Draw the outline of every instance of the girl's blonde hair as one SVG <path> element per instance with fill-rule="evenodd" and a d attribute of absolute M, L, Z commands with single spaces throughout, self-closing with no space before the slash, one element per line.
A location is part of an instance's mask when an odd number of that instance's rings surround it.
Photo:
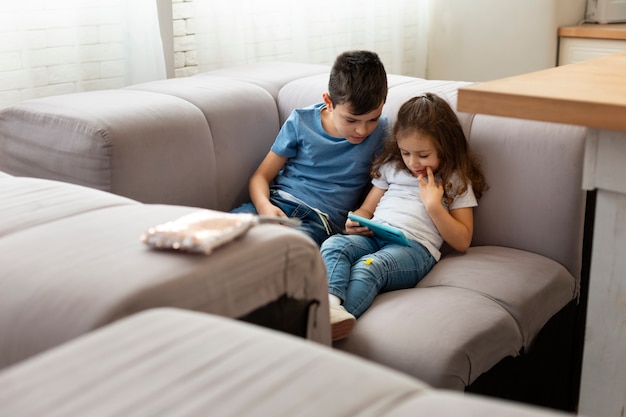
<path fill-rule="evenodd" d="M 398 147 L 397 138 L 416 133 L 431 136 L 440 161 L 437 173 L 444 185 L 444 202 L 449 205 L 456 195 L 464 193 L 467 189 L 468 184 L 471 184 L 476 198 L 480 199 L 483 193 L 488 188 L 478 160 L 472 153 L 457 116 L 446 100 L 432 93 L 425 93 L 410 99 L 403 104 L 399 110 L 397 118 L 391 133 L 385 142 L 382 152 L 373 163 L 371 171 L 371 176 L 377 179 L 380 175 L 379 170 L 382 165 L 388 162 L 396 161 L 398 169 L 408 169 L 405 165 Z M 453 173 L 458 176 L 460 183 L 457 189 L 452 189 L 451 181 Z"/>

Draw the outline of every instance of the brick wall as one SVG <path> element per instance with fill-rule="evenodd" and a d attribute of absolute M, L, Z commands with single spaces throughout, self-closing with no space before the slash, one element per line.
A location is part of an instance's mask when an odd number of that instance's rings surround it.
<path fill-rule="evenodd" d="M 172 0 L 173 25 L 174 43 L 174 57 L 175 77 L 183 77 L 196 74 L 198 73 L 198 66 L 196 50 L 195 28 L 195 23 L 194 14 L 192 8 L 192 0 Z"/>

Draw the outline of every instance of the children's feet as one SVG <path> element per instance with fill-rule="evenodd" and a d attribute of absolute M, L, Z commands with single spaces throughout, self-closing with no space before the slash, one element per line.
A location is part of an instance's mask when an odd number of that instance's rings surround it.
<path fill-rule="evenodd" d="M 345 338 L 351 333 L 356 323 L 356 318 L 351 314 L 341 305 L 330 305 L 331 334 L 333 341 Z"/>

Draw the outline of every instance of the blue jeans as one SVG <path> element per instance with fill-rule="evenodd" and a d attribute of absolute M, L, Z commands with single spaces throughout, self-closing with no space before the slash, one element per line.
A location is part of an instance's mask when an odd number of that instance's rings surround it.
<path fill-rule="evenodd" d="M 345 309 L 356 317 L 362 315 L 371 305 L 378 294 L 382 292 L 415 287 L 420 280 L 432 269 L 436 262 L 434 258 L 426 248 L 418 242 L 411 240 L 409 246 L 404 246 L 374 237 L 355 235 L 335 235 L 325 241 L 321 247 L 321 253 L 327 269 L 329 289 L 329 293 L 339 297 L 343 302 Z"/>
<path fill-rule="evenodd" d="M 270 193 L 270 202 L 281 209 L 289 218 L 297 218 L 302 221 L 301 226 L 294 228 L 303 232 L 313 239 L 319 246 L 329 237 L 336 233 L 340 233 L 341 229 L 328 218 L 325 225 L 319 214 L 309 206 L 284 198 L 276 191 L 271 190 Z M 249 213 L 258 214 L 257 210 L 252 202 L 247 202 L 232 210 L 231 213 Z"/>

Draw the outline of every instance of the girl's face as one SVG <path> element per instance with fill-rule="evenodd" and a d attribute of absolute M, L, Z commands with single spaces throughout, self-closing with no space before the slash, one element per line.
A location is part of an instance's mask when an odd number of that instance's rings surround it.
<path fill-rule="evenodd" d="M 420 132 L 411 132 L 406 134 L 397 136 L 397 142 L 400 153 L 406 166 L 416 178 L 421 174 L 427 178 L 427 173 L 426 168 L 430 167 L 435 174 L 440 164 L 440 160 L 434 144 L 434 140 L 430 135 L 426 135 Z"/>

